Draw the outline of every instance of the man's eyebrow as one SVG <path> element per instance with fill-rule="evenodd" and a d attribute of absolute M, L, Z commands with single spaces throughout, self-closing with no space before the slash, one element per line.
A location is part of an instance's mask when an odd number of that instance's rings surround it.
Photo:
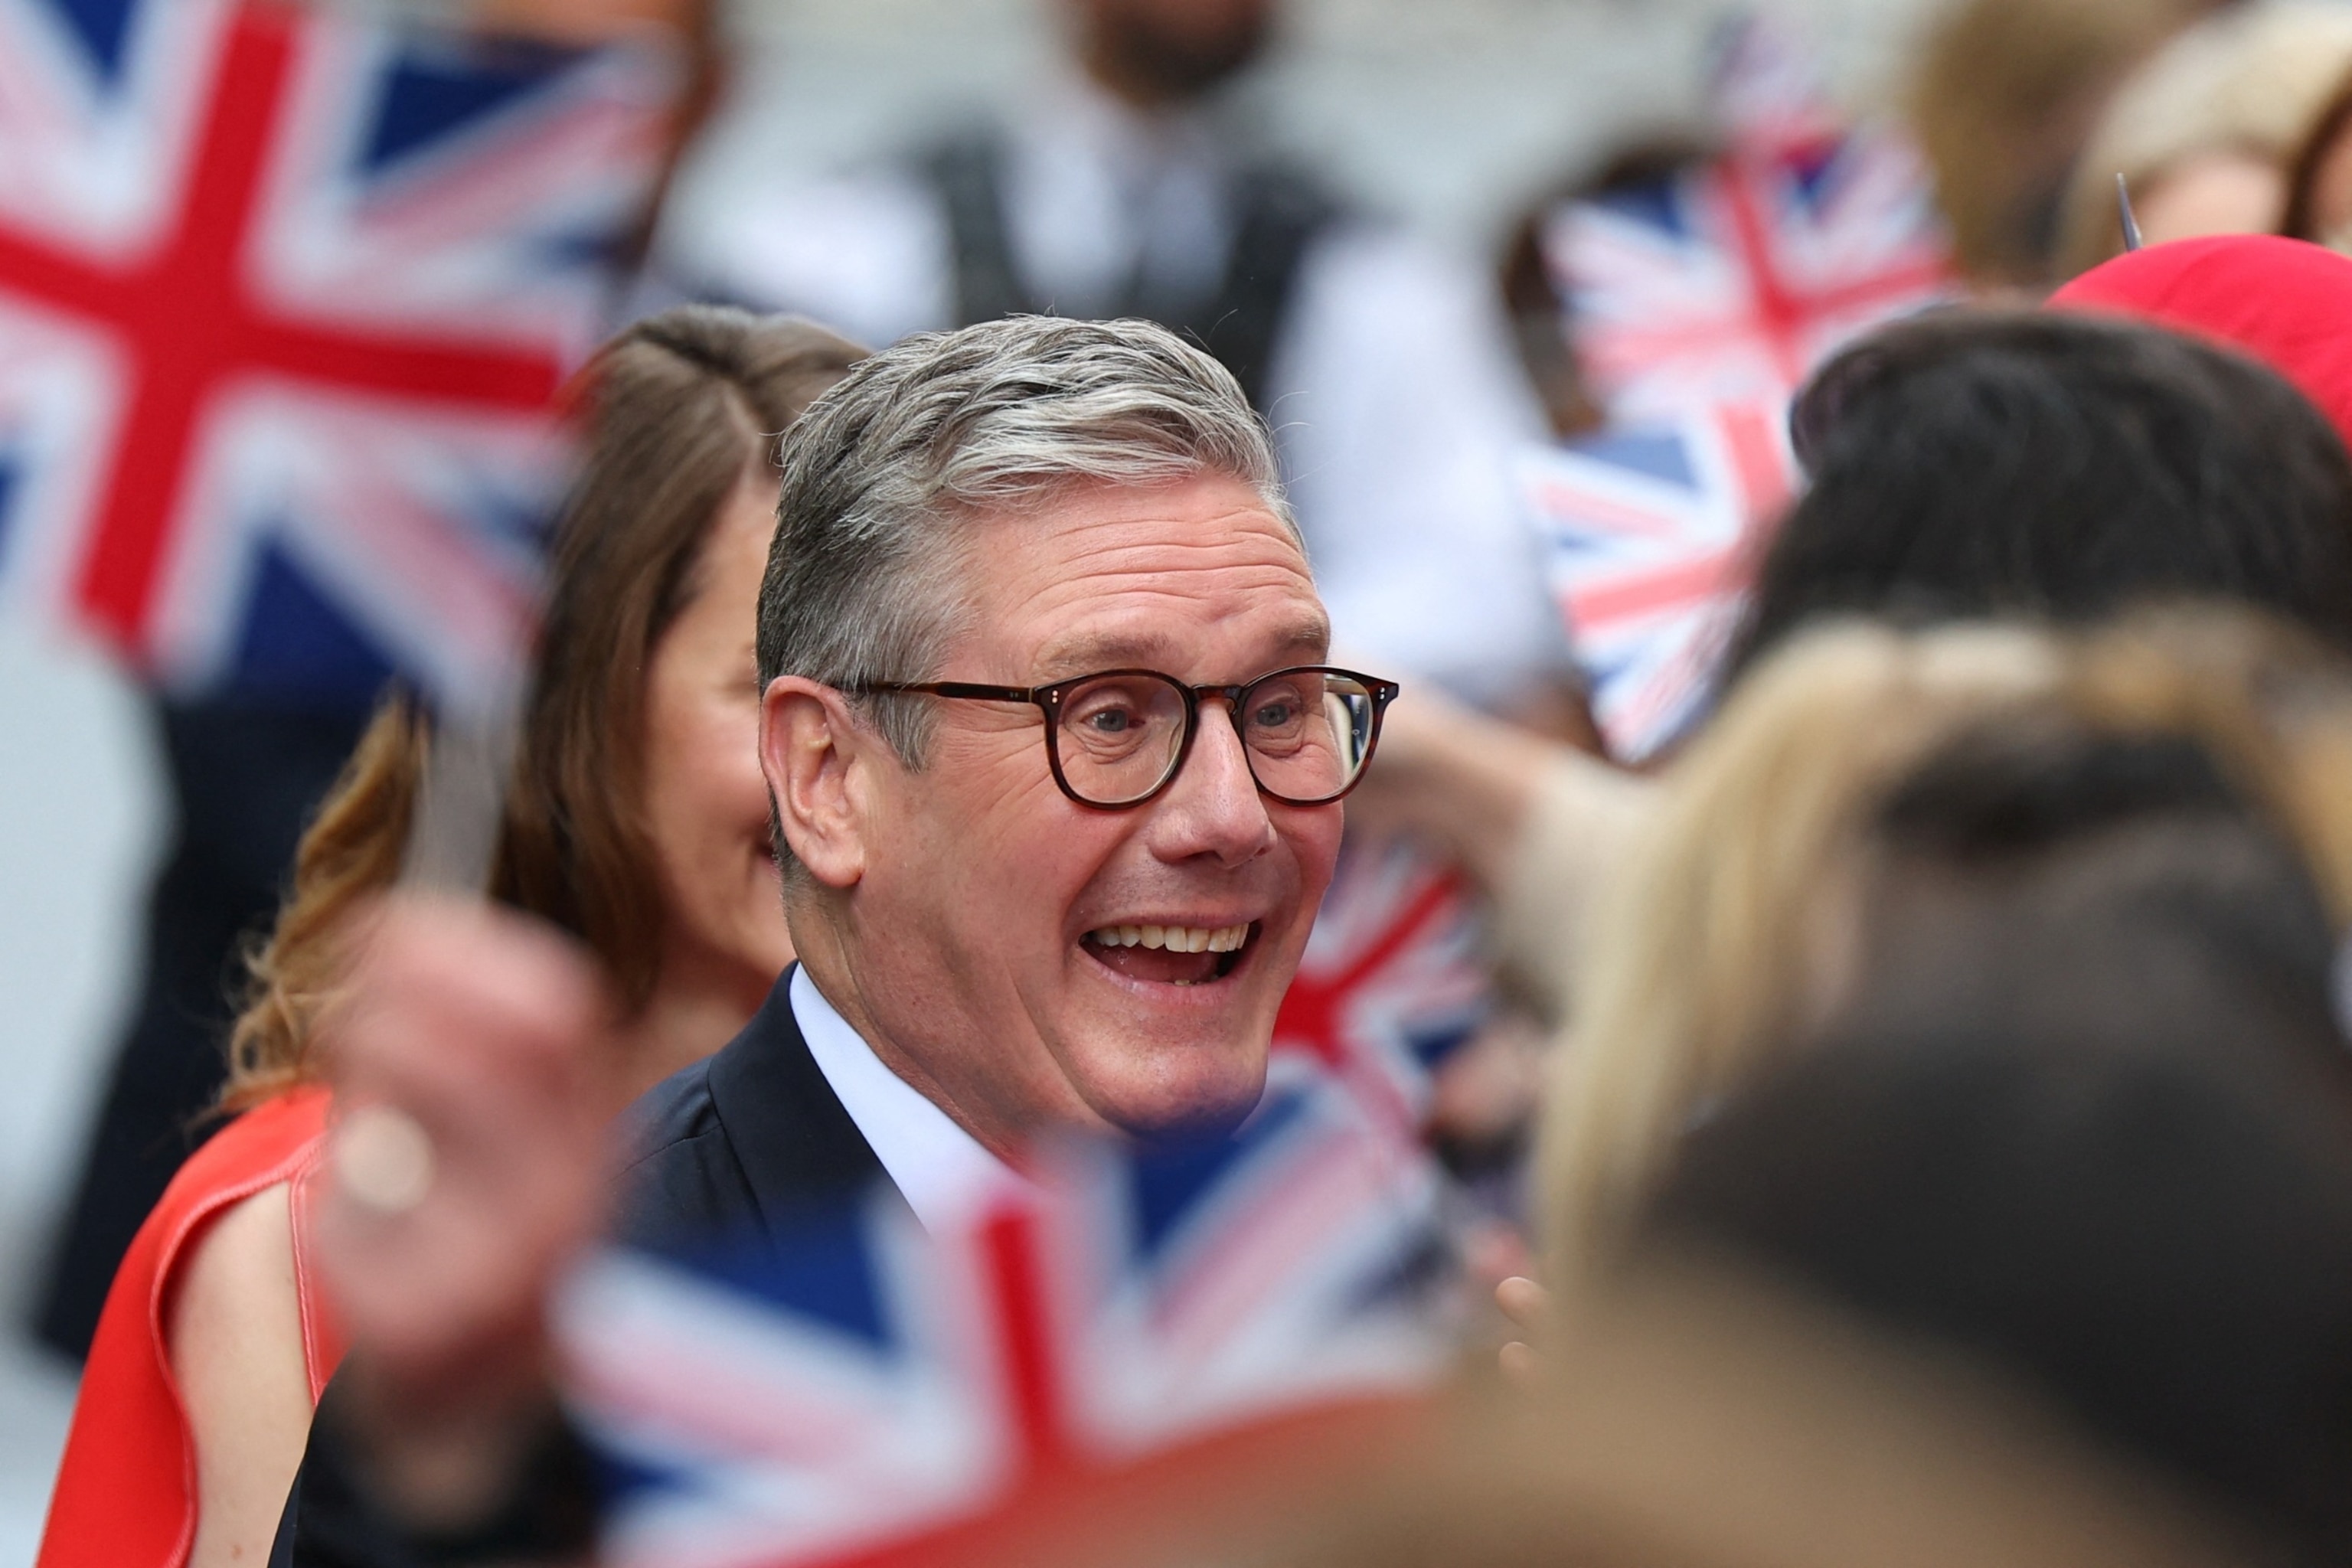
<path fill-rule="evenodd" d="M 1328 652 L 1332 634 L 1328 617 L 1318 613 L 1294 621 L 1282 636 L 1280 646 L 1286 648 L 1312 648 L 1318 659 Z"/>
<path fill-rule="evenodd" d="M 1086 634 L 1048 644 L 1039 654 L 1038 672 L 1046 681 L 1117 668 L 1155 668 L 1172 652 L 1176 644 L 1163 634 Z"/>
<path fill-rule="evenodd" d="M 1038 655 L 1039 676 L 1045 682 L 1115 668 L 1162 668 L 1170 659 L 1181 657 L 1182 644 L 1163 633 L 1118 633 L 1083 635 L 1048 644 Z M 1297 619 L 1279 637 L 1277 646 L 1286 650 L 1305 650 L 1320 658 L 1328 647 L 1330 634 L 1328 619 L 1316 614 Z"/>

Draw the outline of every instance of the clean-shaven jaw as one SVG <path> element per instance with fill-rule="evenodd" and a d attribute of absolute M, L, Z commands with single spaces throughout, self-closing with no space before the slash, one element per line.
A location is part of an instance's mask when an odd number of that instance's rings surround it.
<path fill-rule="evenodd" d="M 1258 793 L 1225 703 L 1209 699 L 1184 768 L 1163 794 L 1135 810 L 1100 811 L 1070 801 L 1054 783 L 1035 706 L 938 700 L 925 765 L 908 770 L 835 693 L 784 677 L 770 687 L 761 746 L 786 837 L 812 876 L 790 899 L 793 934 L 813 979 L 893 1068 L 1001 1154 L 1055 1125 L 1142 1132 L 1237 1121 L 1261 1096 L 1275 1016 L 1296 970 L 1339 847 L 1341 808 L 1283 806 Z M 1190 685 L 1234 684 L 1326 657 L 1328 626 L 1297 539 L 1247 484 L 1213 474 L 1159 487 L 1078 486 L 1018 514 L 969 519 L 963 573 L 969 616 L 935 679 L 1030 688 L 1117 668 L 1152 668 Z"/>

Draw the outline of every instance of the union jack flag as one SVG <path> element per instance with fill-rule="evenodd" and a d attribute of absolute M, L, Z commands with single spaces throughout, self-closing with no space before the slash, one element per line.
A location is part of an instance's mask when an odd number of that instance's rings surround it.
<path fill-rule="evenodd" d="M 1804 55 L 1768 24 L 1752 21 L 1735 30 L 1713 89 L 1729 135 L 1722 154 L 1659 180 L 1561 205 L 1541 226 L 1541 240 L 1582 373 L 1612 418 L 1667 418 L 1711 404 L 1786 397 L 1843 343 L 1885 321 L 1951 296 L 1954 282 L 1948 237 L 1937 213 L 1923 159 L 1906 139 L 1880 128 L 1843 129 Z"/>
<path fill-rule="evenodd" d="M 1423 1161 L 1343 1093 L 1328 1089 L 1276 1097 L 1231 1141 L 1156 1153 L 1072 1145 L 1045 1159 L 1034 1186 L 1006 1192 L 959 1228 L 928 1237 L 895 1196 L 808 1218 L 795 1240 L 699 1263 L 617 1249 L 591 1263 L 567 1289 L 556 1314 L 571 1401 L 619 1481 L 602 1559 L 625 1568 L 757 1568 L 1038 1561 L 1037 1548 L 1100 1523 L 1129 1542 L 1148 1517 L 1171 1525 L 1279 1468 L 1286 1479 L 1394 1429 L 1446 1367 L 1455 1302 L 1435 1226 L 1434 1184 Z"/>
<path fill-rule="evenodd" d="M 1481 916 L 1460 873 L 1410 842 L 1367 844 L 1349 841 L 1275 1025 L 1270 1078 L 1275 1084 L 1324 1079 L 1343 1084 L 1368 1108 L 1402 1130 L 1421 1127 L 1430 1107 L 1432 1068 L 1485 1024 L 1492 1007 L 1491 966 L 1484 960 Z"/>
<path fill-rule="evenodd" d="M 561 380 L 599 336 L 612 305 L 614 242 L 641 216 L 666 133 L 673 72 L 666 57 L 635 47 L 582 52 L 499 46 L 272 0 L 0 0 L 0 599 L 92 628 L 148 671 L 187 689 L 371 689 L 388 665 L 461 699 L 508 675 L 529 622 L 538 522 L 563 468 L 551 406 Z"/>
<path fill-rule="evenodd" d="M 1720 406 L 1672 424 L 1623 426 L 1554 447 L 1531 449 L 1520 459 L 1523 492 L 1543 540 L 1550 584 L 1570 626 L 1572 649 L 1591 685 L 1595 718 L 1614 757 L 1639 763 L 1678 736 L 1704 710 L 1717 663 L 1740 614 L 1753 562 L 1799 479 L 1782 403 Z"/>

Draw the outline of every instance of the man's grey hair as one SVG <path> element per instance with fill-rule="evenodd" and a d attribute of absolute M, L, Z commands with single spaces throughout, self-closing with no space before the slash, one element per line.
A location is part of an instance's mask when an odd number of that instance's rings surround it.
<path fill-rule="evenodd" d="M 919 334 L 859 363 L 781 437 L 779 519 L 758 604 L 758 663 L 761 687 L 788 673 L 839 689 L 933 679 L 968 608 L 961 591 L 963 519 L 1033 502 L 1073 484 L 1153 485 L 1218 473 L 1247 483 L 1297 538 L 1268 430 L 1230 373 L 1213 357 L 1158 325 L 1134 321 L 1097 322 L 1018 315 L 952 331 Z M 932 705 L 920 698 L 859 700 L 859 706 L 910 768 L 921 766 Z"/>

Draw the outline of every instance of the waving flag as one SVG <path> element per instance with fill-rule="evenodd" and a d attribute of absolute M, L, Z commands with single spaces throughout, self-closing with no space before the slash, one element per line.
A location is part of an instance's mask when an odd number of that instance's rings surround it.
<path fill-rule="evenodd" d="M 1101 1147 L 1064 1151 L 1032 1190 L 1008 1194 L 952 1233 L 927 1237 L 894 1196 L 809 1221 L 793 1240 L 706 1265 L 618 1251 L 594 1262 L 572 1284 L 557 1313 L 572 1400 L 622 1481 L 601 1559 L 625 1568 L 737 1568 L 1035 1560 L 1013 1543 L 1063 1539 L 1092 1521 L 1126 1539 L 1151 1511 L 1222 1506 L 1265 1464 L 1307 1465 L 1391 1426 L 1448 1363 L 1449 1294 L 1434 1268 L 1434 1184 L 1420 1158 L 1341 1092 L 1280 1095 L 1233 1141 L 1140 1156 Z"/>
<path fill-rule="evenodd" d="M 1348 846 L 1275 1026 L 1271 1073 L 1276 1083 L 1320 1080 L 1343 1084 L 1371 1111 L 1403 1130 L 1420 1128 L 1430 1106 L 1432 1068 L 1484 1025 L 1492 1005 L 1491 969 L 1483 956 L 1480 916 L 1461 873 L 1409 842 Z"/>
<path fill-rule="evenodd" d="M 1612 417 L 1636 421 L 1675 416 L 1715 404 L 1786 397 L 1838 346 L 1882 321 L 1951 296 L 1951 258 L 1922 156 L 1903 137 L 1881 129 L 1843 129 L 1804 55 L 1769 25 L 1751 21 L 1735 32 L 1714 90 L 1729 138 L 1722 153 L 1658 180 L 1564 204 L 1541 226 L 1542 243 L 1583 374 Z"/>
<path fill-rule="evenodd" d="M 1682 732 L 1703 710 L 1718 660 L 1741 611 L 1752 560 L 1791 495 L 1798 476 L 1780 403 L 1723 406 L 1670 424 L 1626 426 L 1555 447 L 1530 450 L 1522 458 L 1521 480 L 1530 512 L 1542 536 L 1550 584 L 1570 627 L 1573 652 L 1591 684 L 1595 717 L 1613 755 L 1627 763 L 1643 761 Z"/>
<path fill-rule="evenodd" d="M 551 406 L 559 384 L 604 329 L 614 242 L 640 216 L 667 130 L 669 63 L 634 47 L 583 52 L 492 47 L 270 0 L 0 0 L 0 595 L 94 629 L 153 674 L 185 688 L 293 688 L 373 680 L 388 664 L 461 699 L 504 677 L 523 640 L 534 578 L 532 531 L 562 474 Z"/>

